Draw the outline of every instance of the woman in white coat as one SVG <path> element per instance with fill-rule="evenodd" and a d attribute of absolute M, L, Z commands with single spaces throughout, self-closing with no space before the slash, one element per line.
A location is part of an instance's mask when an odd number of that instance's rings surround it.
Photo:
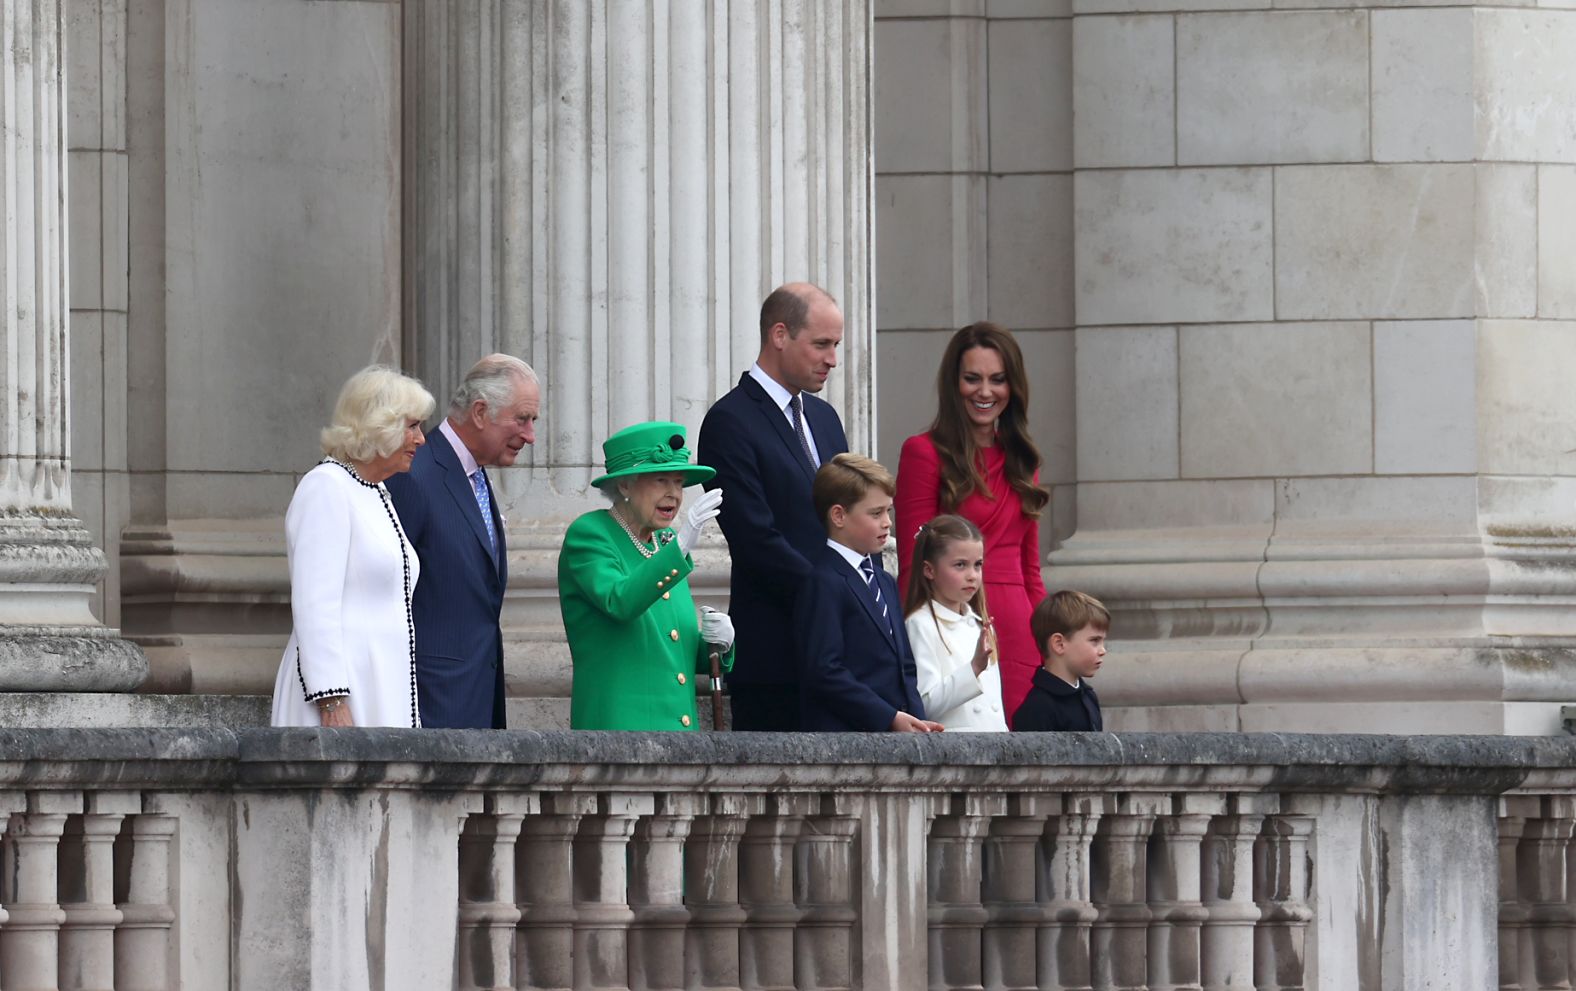
<path fill-rule="evenodd" d="M 922 525 L 915 535 L 912 564 L 904 602 L 905 628 L 916 660 L 917 686 L 928 717 L 941 723 L 949 731 L 1006 731 L 996 645 L 986 605 L 983 578 L 984 541 L 979 528 L 966 518 L 943 514 Z"/>
<path fill-rule="evenodd" d="M 397 472 L 408 471 L 417 449 L 424 443 L 422 424 L 435 408 L 434 399 L 420 383 L 392 368 L 371 365 L 350 378 L 339 395 L 331 425 L 321 432 L 324 459 L 301 479 L 286 514 L 293 628 L 276 677 L 270 722 L 275 726 L 418 726 L 414 658 L 414 633 L 409 602 L 420 573 L 418 557 L 405 535 L 383 481 Z"/>

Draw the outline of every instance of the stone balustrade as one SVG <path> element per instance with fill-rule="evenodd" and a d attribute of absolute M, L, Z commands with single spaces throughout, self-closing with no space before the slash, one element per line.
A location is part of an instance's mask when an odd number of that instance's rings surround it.
<path fill-rule="evenodd" d="M 1575 907 L 1576 740 L 1559 738 L 1193 735 L 881 736 L 260 730 L 0 730 L 0 989 L 302 988 L 627 989 L 1231 989 L 1570 988 Z"/>

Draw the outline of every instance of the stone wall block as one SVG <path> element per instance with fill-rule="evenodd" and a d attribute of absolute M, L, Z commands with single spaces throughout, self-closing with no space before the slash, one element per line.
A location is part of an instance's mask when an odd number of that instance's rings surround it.
<path fill-rule="evenodd" d="M 877 279 L 882 288 L 877 319 L 882 328 L 955 328 L 979 318 L 987 306 L 988 247 L 986 235 L 988 208 L 987 179 L 973 175 L 944 175 L 922 176 L 883 175 L 877 179 L 876 216 L 884 248 L 876 257 Z M 1028 234 L 1036 238 L 1054 237 L 1054 231 L 1034 230 Z"/>
<path fill-rule="evenodd" d="M 1077 417 L 1076 409 L 1078 400 L 1075 376 L 1074 332 L 1070 330 L 1053 331 L 1017 331 L 1016 336 L 1033 380 L 1029 414 L 1029 428 L 1042 457 L 1040 480 L 1042 486 L 1076 481 Z M 922 427 L 929 427 L 928 415 L 922 422 Z M 1042 529 L 1047 520 L 1042 515 Z"/>
<path fill-rule="evenodd" d="M 1476 434 L 1477 328 L 1472 321 L 1420 321 L 1400 323 L 1378 322 L 1373 325 L 1374 397 L 1374 471 L 1385 474 L 1475 473 L 1477 466 L 1477 439 Z"/>
<path fill-rule="evenodd" d="M 1372 430 L 1369 326 L 1363 323 L 1185 326 L 1180 336 L 1181 464 L 1183 476 L 1211 478 L 1263 475 L 1351 474 L 1372 471 Z M 1220 430 L 1223 423 L 1241 424 L 1240 434 Z"/>
<path fill-rule="evenodd" d="M 1276 315 L 1280 319 L 1418 319 L 1468 317 L 1474 313 L 1475 238 L 1474 231 L 1475 178 L 1471 165 L 1356 165 L 1279 168 L 1275 180 L 1275 268 Z"/>
<path fill-rule="evenodd" d="M 1551 321 L 1480 321 L 1479 325 L 1478 412 L 1477 421 L 1480 472 L 1510 475 L 1576 475 L 1576 454 L 1570 453 L 1569 426 L 1576 414 L 1576 392 L 1570 389 L 1567 371 L 1576 360 L 1576 324 Z"/>
<path fill-rule="evenodd" d="M 1031 176 L 996 176 L 988 180 L 988 311 L 991 320 L 1013 328 L 1068 328 L 1074 324 L 1073 293 L 1073 179 L 1066 175 L 1035 175 Z M 973 321 L 967 316 L 958 325 Z"/>
<path fill-rule="evenodd" d="M 1475 40 L 1474 11 L 1466 7 L 1411 10 L 1376 10 L 1371 13 L 1373 100 L 1373 157 L 1375 161 L 1471 161 L 1475 153 L 1473 55 Z"/>
<path fill-rule="evenodd" d="M 1368 13 L 1361 11 L 1337 11 L 1186 14 L 1177 17 L 1177 162 L 1182 165 L 1241 165 L 1356 161 L 1366 159 L 1369 150 Z"/>
<path fill-rule="evenodd" d="M 1264 320 L 1274 317 L 1274 291 L 1271 263 L 1272 184 L 1269 169 L 1211 169 L 1207 170 L 1080 172 L 1074 178 L 1074 213 L 1077 322 L 1082 326 L 1092 325 Z"/>
<path fill-rule="evenodd" d="M 984 171 L 988 160 L 990 115 L 987 108 L 987 31 L 983 19 L 954 17 L 918 20 L 876 20 L 874 36 L 875 60 L 884 68 L 875 76 L 875 153 L 883 172 L 931 172 Z"/>
<path fill-rule="evenodd" d="M 1077 168 L 1165 166 L 1176 164 L 1174 19 L 1170 16 L 1075 17 L 1072 27 L 1072 46 L 1077 55 L 1073 62 L 1072 87 L 1073 116 L 1072 129 L 1073 161 Z"/>
<path fill-rule="evenodd" d="M 1048 19 L 988 22 L 988 78 L 990 129 L 989 167 L 992 173 L 1070 171 L 1073 166 L 1073 93 L 1072 20 L 1064 18 Z"/>
<path fill-rule="evenodd" d="M 1178 389 L 1178 333 L 1174 327 L 1086 328 L 1077 331 L 1075 348 L 1077 395 L 1077 478 L 1080 482 L 1175 478 L 1179 476 Z"/>
<path fill-rule="evenodd" d="M 1538 167 L 1530 165 L 1493 164 L 1480 163 L 1475 166 L 1477 198 L 1475 213 L 1476 227 L 1476 313 L 1479 317 L 1522 318 L 1537 316 L 1538 307 L 1540 239 Z"/>
<path fill-rule="evenodd" d="M 1537 317 L 1569 320 L 1576 317 L 1576 167 L 1545 165 L 1537 168 Z"/>
<path fill-rule="evenodd" d="M 1576 44 L 1576 15 L 1565 10 L 1487 8 L 1474 11 L 1475 39 L 1473 70 L 1476 82 L 1477 158 L 1488 161 L 1576 163 L 1576 74 L 1569 73 L 1569 53 Z"/>
<path fill-rule="evenodd" d="M 74 310 L 96 310 L 102 307 L 103 274 L 102 253 L 104 248 L 103 207 L 103 155 L 97 151 L 70 151 L 68 155 L 68 196 L 67 216 L 70 227 L 69 273 L 70 277 L 70 307 Z"/>

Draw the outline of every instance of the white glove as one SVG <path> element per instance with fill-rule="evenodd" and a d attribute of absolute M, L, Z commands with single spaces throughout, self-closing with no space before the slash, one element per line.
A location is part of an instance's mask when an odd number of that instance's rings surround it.
<path fill-rule="evenodd" d="M 688 556 L 697 543 L 703 527 L 718 516 L 723 499 L 722 489 L 716 489 L 704 493 L 686 510 L 685 519 L 679 529 L 677 538 L 681 552 Z"/>
<path fill-rule="evenodd" d="M 735 638 L 735 631 L 729 616 L 709 606 L 700 606 L 700 626 L 702 639 L 705 643 L 719 645 L 724 653 L 732 646 Z"/>

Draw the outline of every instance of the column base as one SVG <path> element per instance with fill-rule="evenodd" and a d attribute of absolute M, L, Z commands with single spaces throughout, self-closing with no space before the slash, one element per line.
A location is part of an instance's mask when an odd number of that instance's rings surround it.
<path fill-rule="evenodd" d="M 108 692 L 131 691 L 140 685 L 148 674 L 148 662 L 138 647 L 109 629 L 70 629 L 53 632 L 19 631 L 15 628 L 0 628 L 0 687 L 7 691 L 53 691 Z"/>

